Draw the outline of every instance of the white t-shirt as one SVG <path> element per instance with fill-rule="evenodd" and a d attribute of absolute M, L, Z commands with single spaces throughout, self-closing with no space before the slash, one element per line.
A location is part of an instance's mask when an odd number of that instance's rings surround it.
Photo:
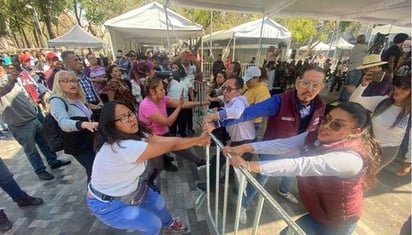
<path fill-rule="evenodd" d="M 372 119 L 373 130 L 375 135 L 376 140 L 377 140 L 381 147 L 387 147 L 391 146 L 393 147 L 400 146 L 401 144 L 407 128 L 409 116 L 407 116 L 400 121 L 399 123 L 392 127 L 392 125 L 395 121 L 397 117 L 401 112 L 403 108 L 392 105 L 382 113 L 376 116 Z"/>
<path fill-rule="evenodd" d="M 105 143 L 97 153 L 93 164 L 91 184 L 93 188 L 104 194 L 118 197 L 128 195 L 137 189 L 139 182 L 139 176 L 144 172 L 146 165 L 146 161 L 142 162 L 136 162 L 137 160 L 147 147 L 147 142 L 136 140 L 124 140 L 116 144 L 110 145 Z"/>

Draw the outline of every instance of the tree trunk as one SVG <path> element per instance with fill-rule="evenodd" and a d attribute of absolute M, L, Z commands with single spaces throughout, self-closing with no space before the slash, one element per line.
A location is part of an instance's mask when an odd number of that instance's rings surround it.
<path fill-rule="evenodd" d="M 36 29 L 34 27 L 33 29 L 33 34 L 35 39 L 36 45 L 35 47 L 39 48 L 42 47 L 41 41 L 39 40 L 39 36 Z"/>
<path fill-rule="evenodd" d="M 81 20 L 80 22 L 81 9 L 80 12 L 78 11 L 77 6 L 77 1 L 75 0 L 73 0 L 73 5 L 75 16 L 77 23 L 77 24 L 81 26 Z"/>
<path fill-rule="evenodd" d="M 20 28 L 19 27 L 20 34 L 23 36 L 24 40 L 23 42 L 25 42 L 24 45 L 25 43 L 25 48 L 30 48 L 31 46 L 31 44 L 28 39 L 27 36 L 24 31 Z"/>
<path fill-rule="evenodd" d="M 12 33 L 11 31 L 11 35 L 13 39 L 14 44 L 16 47 L 17 48 L 21 48 L 21 46 L 19 40 L 18 40 L 15 32 L 13 31 Z"/>
<path fill-rule="evenodd" d="M 44 1 L 44 4 L 40 5 L 41 20 L 44 22 L 47 29 L 47 32 L 49 37 L 44 33 L 47 39 L 55 38 L 56 36 L 52 29 L 52 19 L 50 15 L 51 15 L 49 11 L 47 6 L 51 3 L 49 2 L 51 1 L 48 0 Z M 43 32 L 45 32 L 44 29 Z"/>

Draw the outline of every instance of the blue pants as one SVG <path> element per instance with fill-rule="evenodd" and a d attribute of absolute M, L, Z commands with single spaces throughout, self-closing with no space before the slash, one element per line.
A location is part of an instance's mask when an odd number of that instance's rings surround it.
<path fill-rule="evenodd" d="M 248 207 L 257 193 L 257 191 L 251 184 L 247 184 L 246 190 L 247 196 L 244 196 L 242 202 L 242 207 L 244 208 L 248 208 Z M 291 178 L 289 177 L 282 177 L 279 189 L 282 193 L 288 193 L 289 191 L 289 187 L 291 182 Z M 263 186 L 268 182 L 269 176 L 263 175 L 258 173 L 256 176 L 256 180 Z M 260 155 L 259 156 L 259 160 L 262 161 L 277 160 L 275 159 L 279 156 L 262 154 Z"/>
<path fill-rule="evenodd" d="M 108 201 L 100 201 L 100 200 L 87 197 L 86 200 L 89 208 L 97 218 L 108 226 L 119 229 L 131 229 L 140 231 L 140 234 L 145 235 L 156 235 L 161 233 L 162 226 L 166 226 L 171 224 L 173 219 L 166 205 L 164 198 L 159 194 L 155 192 L 149 187 L 144 201 L 141 205 L 137 206 L 126 205 L 121 201 L 117 199 L 110 202 Z"/>
<path fill-rule="evenodd" d="M 55 164 L 57 160 L 57 154 L 51 151 L 47 143 L 43 137 L 42 126 L 38 119 L 34 119 L 22 126 L 17 126 L 9 125 L 9 129 L 13 136 L 16 140 L 23 148 L 25 153 L 35 172 L 35 173 L 39 173 L 45 170 L 45 167 L 36 146 L 37 145 L 45 157 L 49 165 Z"/>
<path fill-rule="evenodd" d="M 21 199 L 24 199 L 27 195 L 19 186 L 15 180 L 14 179 L 8 168 L 5 164 L 1 158 L 0 159 L 0 187 L 14 200 L 12 201 L 17 201 Z"/>
<path fill-rule="evenodd" d="M 357 223 L 357 221 L 347 225 L 339 227 L 333 227 L 327 226 L 317 221 L 308 214 L 306 214 L 295 221 L 303 230 L 307 235 L 348 235 L 352 234 L 356 227 Z M 283 229 L 280 233 L 282 235 L 286 235 L 287 229 Z"/>

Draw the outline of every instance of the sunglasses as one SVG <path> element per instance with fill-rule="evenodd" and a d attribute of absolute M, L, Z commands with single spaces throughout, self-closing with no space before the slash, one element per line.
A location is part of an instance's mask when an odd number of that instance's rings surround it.
<path fill-rule="evenodd" d="M 221 89 L 223 93 L 225 91 L 229 93 L 234 90 L 238 90 L 240 88 L 229 87 L 231 86 L 225 87 L 227 86 L 222 86 Z"/>
<path fill-rule="evenodd" d="M 331 118 L 325 116 L 321 116 L 320 118 L 319 116 L 320 125 L 327 126 L 332 130 L 334 131 L 338 131 L 342 128 L 347 126 L 346 125 L 339 122 L 331 119 Z"/>

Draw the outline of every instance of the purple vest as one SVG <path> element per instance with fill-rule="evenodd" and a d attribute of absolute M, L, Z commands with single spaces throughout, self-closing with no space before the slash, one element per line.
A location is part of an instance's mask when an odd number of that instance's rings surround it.
<path fill-rule="evenodd" d="M 317 135 L 317 130 L 309 133 L 305 141 L 305 145 L 306 151 L 302 154 L 305 156 L 316 156 L 316 154 L 339 151 L 353 151 L 360 154 L 364 162 L 364 168 L 358 175 L 352 178 L 343 179 L 333 176 L 321 176 L 297 177 L 299 195 L 304 206 L 310 215 L 319 222 L 329 226 L 337 227 L 355 222 L 359 219 L 362 213 L 363 187 L 364 176 L 366 171 L 367 156 L 364 150 L 364 145 L 363 141 L 359 139 L 351 140 L 344 140 L 328 144 L 322 144 L 316 147 L 314 145 Z"/>
<path fill-rule="evenodd" d="M 295 95 L 295 91 L 289 91 L 291 92 L 286 92 L 280 95 L 281 102 L 279 110 L 277 114 L 268 118 L 267 123 L 266 130 L 263 137 L 263 140 L 269 140 L 281 138 L 288 138 L 297 135 L 300 123 L 300 114 L 296 104 Z M 319 122 L 319 117 L 324 115 L 325 105 L 323 101 L 317 96 L 314 100 L 314 111 L 311 118 L 310 122 L 305 131 L 310 131 L 316 129 Z"/>

